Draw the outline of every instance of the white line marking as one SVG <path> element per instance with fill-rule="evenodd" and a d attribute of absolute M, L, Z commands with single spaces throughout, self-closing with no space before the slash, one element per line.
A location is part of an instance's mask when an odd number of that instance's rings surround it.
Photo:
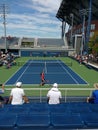
<path fill-rule="evenodd" d="M 19 81 L 19 80 L 23 75 L 30 65 L 30 62 L 29 65 L 25 68 L 23 72 L 19 77 L 16 82 Z"/>
<path fill-rule="evenodd" d="M 44 68 L 46 75 L 47 73 L 47 66 L 45 61 Z"/>
<path fill-rule="evenodd" d="M 61 61 L 58 61 L 61 66 L 70 76 L 76 83 L 76 84 L 80 84 L 79 83 L 68 71 L 60 62 Z"/>

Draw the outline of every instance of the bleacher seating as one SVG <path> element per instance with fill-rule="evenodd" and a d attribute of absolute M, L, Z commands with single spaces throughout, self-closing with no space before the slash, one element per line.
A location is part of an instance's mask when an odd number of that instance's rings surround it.
<path fill-rule="evenodd" d="M 14 45 L 19 43 L 17 43 L 19 39 L 18 37 L 9 37 L 11 38 L 6 38 L 6 40 L 9 45 L 11 44 Z M 3 36 L 1 39 L 0 37 L 0 44 L 4 44 L 5 42 L 5 40 Z"/>
<path fill-rule="evenodd" d="M 7 48 L 13 48 L 14 46 L 14 50 L 18 45 L 19 38 L 17 37 L 7 37 L 6 40 Z M 2 37 L 0 39 L 0 48 L 4 48 L 5 46 L 5 39 L 6 38 Z"/>
<path fill-rule="evenodd" d="M 71 103 L 63 103 L 56 105 L 50 105 L 46 103 L 32 103 L 21 105 L 5 105 L 1 108 L 0 109 L 0 130 L 40 130 L 68 130 L 66 129 L 75 130 L 80 130 L 87 129 L 91 130 L 96 129 L 98 128 L 98 104 L 91 104 L 84 102 L 73 102 Z"/>
<path fill-rule="evenodd" d="M 10 114 L 6 113 L 8 114 L 2 114 L 4 115 L 0 114 L 0 130 L 14 130 L 17 119 L 18 118 L 14 115 Z"/>
<path fill-rule="evenodd" d="M 81 115 L 82 119 L 84 122 L 85 126 L 89 129 L 98 128 L 98 113 L 92 112 L 93 113 L 89 113 Z"/>
<path fill-rule="evenodd" d="M 48 128 L 50 124 L 50 119 L 49 115 L 45 114 L 44 115 L 42 114 L 43 115 L 34 114 L 30 114 L 26 115 L 27 114 L 23 115 L 18 115 L 17 120 L 16 124 L 17 123 L 18 130 L 34 130 L 32 129 L 36 130 L 36 129 L 40 130 L 44 130 L 48 129 Z"/>
<path fill-rule="evenodd" d="M 21 47 L 27 47 L 25 48 L 29 47 L 32 48 L 30 47 L 34 47 L 34 38 L 27 38 L 23 37 L 21 40 Z"/>
<path fill-rule="evenodd" d="M 43 38 L 39 38 L 37 42 L 37 45 L 41 47 L 60 47 L 65 46 L 64 41 L 61 39 L 55 39 Z"/>
<path fill-rule="evenodd" d="M 70 129 L 68 128 L 72 129 L 75 128 L 73 129 L 82 128 L 84 127 L 84 124 L 79 114 L 69 114 L 65 113 L 67 114 L 61 114 L 57 115 L 55 114 L 51 115 L 51 123 L 52 123 L 54 128 L 57 129 L 63 129 L 61 128 L 66 129 Z"/>

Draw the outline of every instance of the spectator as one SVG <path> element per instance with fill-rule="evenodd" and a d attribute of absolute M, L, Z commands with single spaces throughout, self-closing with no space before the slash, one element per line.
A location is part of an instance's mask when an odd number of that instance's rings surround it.
<path fill-rule="evenodd" d="M 4 89 L 4 84 L 0 84 L 1 87 L 2 85 L 1 91 L 0 89 L 0 94 L 2 94 L 3 94 L 5 90 Z M 4 102 L 4 98 L 0 95 L 0 104 L 3 104 Z"/>
<path fill-rule="evenodd" d="M 1 91 L 0 89 L 0 94 L 3 94 L 5 90 L 4 89 L 4 84 L 0 84 L 1 87 L 2 85 Z"/>
<path fill-rule="evenodd" d="M 22 84 L 22 82 L 17 82 L 16 84 L 16 88 L 13 88 L 11 91 L 9 99 L 9 103 L 11 103 L 13 105 L 22 105 L 24 103 L 28 103 L 29 102 L 27 97 L 26 96 L 23 89 L 21 88 Z"/>
<path fill-rule="evenodd" d="M 61 97 L 62 99 L 61 93 L 58 88 L 58 84 L 56 83 L 54 83 L 52 88 L 48 91 L 47 96 L 49 105 L 50 104 L 59 104 L 60 102 Z"/>
<path fill-rule="evenodd" d="M 87 97 L 87 102 L 92 103 L 98 103 L 98 83 L 95 83 L 94 86 L 95 89 L 92 93 L 91 97 Z"/>

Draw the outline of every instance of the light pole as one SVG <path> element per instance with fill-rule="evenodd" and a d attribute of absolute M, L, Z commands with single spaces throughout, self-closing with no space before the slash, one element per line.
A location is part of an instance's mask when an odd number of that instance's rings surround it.
<path fill-rule="evenodd" d="M 73 30 L 73 26 L 74 14 L 72 13 L 70 14 L 71 20 L 71 36 L 70 41 L 72 45 L 72 40 Z"/>
<path fill-rule="evenodd" d="M 64 16 L 64 20 L 62 22 L 62 39 L 64 39 L 65 32 L 66 24 L 66 16 Z"/>
<path fill-rule="evenodd" d="M 3 17 L 3 21 L 4 29 L 4 35 L 5 47 L 5 52 L 7 52 L 7 46 L 6 33 L 6 14 L 8 14 L 8 6 L 6 4 L 2 4 L 1 6 L 0 4 L 0 14 L 3 14 L 1 16 Z"/>
<path fill-rule="evenodd" d="M 89 9 L 84 9 L 80 10 L 80 14 L 83 16 L 83 20 L 82 31 L 82 36 L 81 47 L 81 51 L 80 49 L 81 52 L 81 56 L 82 54 L 84 49 L 85 43 L 85 17 L 87 14 L 88 11 L 89 13 Z"/>

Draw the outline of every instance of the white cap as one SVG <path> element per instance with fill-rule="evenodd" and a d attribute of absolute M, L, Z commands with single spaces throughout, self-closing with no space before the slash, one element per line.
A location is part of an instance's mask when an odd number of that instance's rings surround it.
<path fill-rule="evenodd" d="M 54 82 L 53 87 L 57 88 L 59 86 L 57 85 L 59 84 L 55 83 Z"/>
<path fill-rule="evenodd" d="M 17 82 L 16 85 L 17 87 L 21 87 L 22 83 L 23 82 Z"/>

